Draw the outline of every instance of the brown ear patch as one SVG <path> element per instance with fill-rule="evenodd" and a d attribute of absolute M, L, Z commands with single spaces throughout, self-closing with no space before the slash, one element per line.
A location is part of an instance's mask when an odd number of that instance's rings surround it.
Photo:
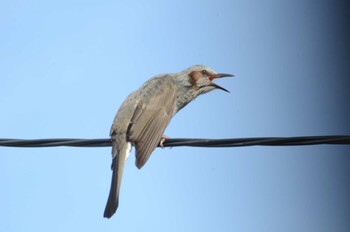
<path fill-rule="evenodd" d="M 197 87 L 197 82 L 201 76 L 201 73 L 198 71 L 194 71 L 190 73 L 189 76 L 189 80 L 192 86 L 195 88 Z"/>

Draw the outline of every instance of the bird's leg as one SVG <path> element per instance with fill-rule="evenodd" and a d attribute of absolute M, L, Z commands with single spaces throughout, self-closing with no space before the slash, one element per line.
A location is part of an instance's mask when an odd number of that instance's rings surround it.
<path fill-rule="evenodd" d="M 165 135 L 163 135 L 161 139 L 159 144 L 161 148 L 164 148 L 164 143 L 168 138 L 169 140 L 169 137 Z"/>

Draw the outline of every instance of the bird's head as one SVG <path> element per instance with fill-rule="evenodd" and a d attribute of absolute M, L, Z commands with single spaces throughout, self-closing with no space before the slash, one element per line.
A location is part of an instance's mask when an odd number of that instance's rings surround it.
<path fill-rule="evenodd" d="M 218 73 L 210 68 L 206 66 L 200 65 L 194 65 L 183 71 L 185 72 L 188 79 L 188 81 L 189 85 L 194 88 L 193 89 L 197 96 L 201 94 L 203 94 L 215 89 L 220 89 L 224 91 L 229 92 L 228 90 L 214 83 L 213 80 L 217 78 L 228 77 L 233 77 L 233 74 Z"/>

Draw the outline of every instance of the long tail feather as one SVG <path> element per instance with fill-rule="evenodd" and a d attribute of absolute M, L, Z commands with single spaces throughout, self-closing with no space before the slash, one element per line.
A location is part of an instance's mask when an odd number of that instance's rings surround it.
<path fill-rule="evenodd" d="M 113 158 L 112 165 L 113 174 L 112 175 L 111 186 L 107 203 L 105 208 L 104 215 L 105 218 L 109 218 L 113 216 L 117 209 L 119 204 L 119 195 L 122 178 L 123 171 L 125 162 L 127 156 L 130 151 L 130 144 L 124 143 L 126 144 L 121 145 L 122 149 L 118 150 L 114 148 L 113 150 L 118 152 L 118 154 Z"/>

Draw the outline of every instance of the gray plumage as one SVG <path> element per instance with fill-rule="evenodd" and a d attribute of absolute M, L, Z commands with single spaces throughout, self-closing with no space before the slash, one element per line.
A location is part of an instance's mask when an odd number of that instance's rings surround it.
<path fill-rule="evenodd" d="M 118 208 L 120 188 L 125 161 L 131 149 L 131 145 L 136 147 L 136 166 L 140 169 L 146 163 L 150 156 L 161 140 L 164 132 L 172 117 L 180 110 L 199 95 L 210 91 L 217 88 L 228 92 L 227 90 L 213 83 L 212 80 L 216 78 L 231 76 L 230 74 L 219 74 L 208 67 L 201 65 L 195 65 L 179 73 L 158 75 L 145 82 L 139 89 L 128 96 L 119 109 L 115 117 L 110 133 L 112 140 L 112 172 L 113 170 L 110 192 L 104 214 L 104 217 L 110 218 Z"/>

